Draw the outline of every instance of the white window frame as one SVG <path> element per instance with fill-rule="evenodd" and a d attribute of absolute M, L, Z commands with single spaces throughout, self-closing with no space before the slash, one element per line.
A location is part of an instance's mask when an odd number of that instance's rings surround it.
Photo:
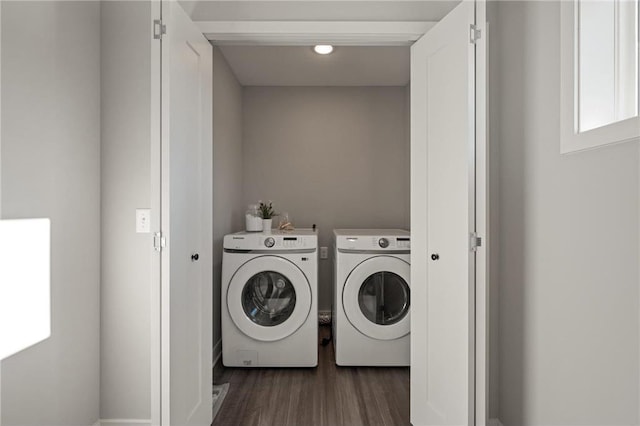
<path fill-rule="evenodd" d="M 561 154 L 569 153 L 624 142 L 640 141 L 640 115 L 583 132 L 578 131 L 578 94 L 577 89 L 578 85 L 576 64 L 577 46 L 577 0 L 561 2 L 561 141 Z"/>

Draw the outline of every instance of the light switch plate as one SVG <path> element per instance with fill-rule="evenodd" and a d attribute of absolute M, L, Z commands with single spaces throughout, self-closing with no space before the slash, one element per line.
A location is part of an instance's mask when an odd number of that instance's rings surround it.
<path fill-rule="evenodd" d="M 136 233 L 150 233 L 151 228 L 150 223 L 150 209 L 136 209 Z"/>
<path fill-rule="evenodd" d="M 327 259 L 328 257 L 328 248 L 326 247 L 320 247 L 320 258 L 323 259 Z"/>

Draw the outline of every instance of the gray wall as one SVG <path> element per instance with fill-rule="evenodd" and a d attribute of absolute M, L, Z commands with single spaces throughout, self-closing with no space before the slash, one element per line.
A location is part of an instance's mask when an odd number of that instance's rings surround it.
<path fill-rule="evenodd" d="M 319 244 L 331 248 L 333 228 L 408 228 L 409 208 L 408 164 L 407 107 L 405 87 L 245 87 L 243 94 L 244 124 L 243 148 L 244 190 L 245 205 L 260 200 L 273 200 L 277 212 L 287 212 L 297 228 L 311 227 L 315 223 L 320 228 Z M 319 270 L 319 310 L 330 310 L 332 290 L 332 267 L 329 260 L 321 260 Z"/>
<path fill-rule="evenodd" d="M 214 359 L 221 351 L 220 299 L 223 238 L 226 234 L 239 231 L 244 229 L 244 215 L 246 208 L 242 195 L 242 186 L 244 176 L 242 150 L 242 88 L 218 48 L 213 48 L 213 205 L 214 281 L 213 285 L 214 303 L 213 309 L 214 315 L 213 325 Z"/>
<path fill-rule="evenodd" d="M 410 171 L 411 157 L 411 113 L 410 115 L 411 107 L 411 85 L 410 82 L 405 87 L 405 124 L 404 122 L 405 130 L 405 135 L 404 135 L 406 147 L 405 152 L 405 163 L 408 170 L 404 173 L 405 181 L 403 185 L 405 186 L 407 191 L 406 198 L 405 215 L 402 222 L 406 224 L 406 228 L 409 229 L 411 221 L 410 220 L 411 213 L 410 204 L 411 199 L 410 195 L 411 175 Z"/>
<path fill-rule="evenodd" d="M 99 414 L 99 362 L 100 200 L 100 5 L 96 2 L 3 2 L 2 6 L 2 218 L 50 217 L 52 226 L 51 292 L 52 333 L 50 338 L 2 362 L 2 425 L 93 425 Z"/>
<path fill-rule="evenodd" d="M 100 414 L 102 419 L 150 419 L 150 322 L 151 256 L 158 255 L 153 252 L 151 234 L 137 234 L 135 227 L 135 208 L 150 208 L 151 198 L 150 141 L 151 45 L 150 27 L 151 11 L 149 2 L 118 2 L 108 1 L 101 4 L 101 41 L 102 147 L 101 151 L 102 169 L 101 190 L 102 214 L 101 359 L 100 373 L 101 407 Z"/>
<path fill-rule="evenodd" d="M 639 143 L 629 143 L 560 156 L 559 126 L 560 94 L 560 2 L 498 2 L 497 21 L 492 26 L 493 35 L 492 94 L 497 100 L 492 113 L 499 116 L 491 131 L 500 148 L 499 212 L 500 218 L 500 418 L 505 426 L 547 425 L 638 425 L 639 383 L 639 190 Z"/>

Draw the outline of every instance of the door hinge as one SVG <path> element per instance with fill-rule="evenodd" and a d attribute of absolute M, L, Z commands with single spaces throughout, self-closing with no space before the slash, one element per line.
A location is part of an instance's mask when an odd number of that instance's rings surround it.
<path fill-rule="evenodd" d="M 482 246 L 482 238 L 478 236 L 476 232 L 472 232 L 471 234 L 470 232 L 470 250 L 474 252 L 477 251 L 478 248 Z"/>
<path fill-rule="evenodd" d="M 161 252 L 164 247 L 165 249 L 166 245 L 166 239 L 163 235 L 162 232 L 158 232 L 154 233 L 153 241 L 154 249 L 159 252 Z"/>
<path fill-rule="evenodd" d="M 481 30 L 476 27 L 478 26 L 471 24 L 470 27 L 470 43 L 475 44 L 481 37 Z"/>
<path fill-rule="evenodd" d="M 167 25 L 163 24 L 162 20 L 157 19 L 153 21 L 154 26 L 153 24 L 154 39 L 162 39 L 162 36 L 167 33 L 166 32 L 166 26 Z"/>

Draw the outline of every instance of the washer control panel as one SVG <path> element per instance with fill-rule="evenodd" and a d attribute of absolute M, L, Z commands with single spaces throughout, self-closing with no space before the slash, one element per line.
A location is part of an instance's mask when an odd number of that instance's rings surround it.
<path fill-rule="evenodd" d="M 293 236 L 283 236 L 281 237 L 268 237 L 264 238 L 264 246 L 268 248 L 290 249 L 294 250 L 297 249 L 301 249 L 310 248 L 306 243 L 304 238 Z"/>

